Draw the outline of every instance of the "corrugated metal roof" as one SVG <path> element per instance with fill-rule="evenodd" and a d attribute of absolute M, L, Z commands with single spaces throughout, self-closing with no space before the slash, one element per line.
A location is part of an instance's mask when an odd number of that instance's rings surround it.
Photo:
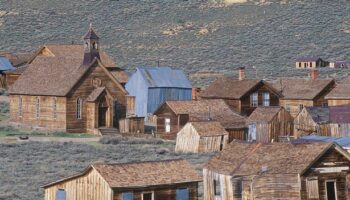
<path fill-rule="evenodd" d="M 148 84 L 149 87 L 167 87 L 186 88 L 192 88 L 191 84 L 182 70 L 176 69 L 172 69 L 169 67 L 137 67 L 137 69 L 142 75 L 145 79 Z"/>
<path fill-rule="evenodd" d="M 15 69 L 7 58 L 3 57 L 0 57 L 0 71 L 14 70 Z"/>
<path fill-rule="evenodd" d="M 344 137 L 338 138 L 334 137 L 322 136 L 318 136 L 314 135 L 316 136 L 307 136 L 301 137 L 301 140 L 310 141 L 315 141 L 328 142 L 332 142 L 336 143 L 344 148 L 350 148 L 350 137 Z"/>

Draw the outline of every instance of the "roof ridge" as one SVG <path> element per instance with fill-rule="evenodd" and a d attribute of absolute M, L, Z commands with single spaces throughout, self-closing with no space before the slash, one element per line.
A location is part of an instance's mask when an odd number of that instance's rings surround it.
<path fill-rule="evenodd" d="M 167 162 L 178 161 L 185 161 L 189 162 L 185 159 L 181 158 L 176 158 L 172 159 L 158 160 L 154 160 L 138 161 L 127 162 L 115 163 L 97 163 L 99 162 L 91 164 L 91 166 L 98 165 L 108 165 L 112 166 L 119 165 L 136 164 L 147 163 Z"/>

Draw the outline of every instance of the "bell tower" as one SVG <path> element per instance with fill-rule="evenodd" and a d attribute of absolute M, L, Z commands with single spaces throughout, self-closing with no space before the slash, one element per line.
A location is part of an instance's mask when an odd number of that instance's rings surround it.
<path fill-rule="evenodd" d="M 90 27 L 87 33 L 85 34 L 84 39 L 84 54 L 83 65 L 88 65 L 96 58 L 100 59 L 99 50 L 99 38 L 94 31 L 92 27 L 92 24 L 90 24 Z"/>

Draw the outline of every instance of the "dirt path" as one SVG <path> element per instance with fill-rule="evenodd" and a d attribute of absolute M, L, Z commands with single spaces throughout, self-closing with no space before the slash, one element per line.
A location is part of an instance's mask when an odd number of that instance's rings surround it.
<path fill-rule="evenodd" d="M 0 137 L 0 143 L 23 142 L 29 141 L 42 142 L 72 142 L 81 143 L 98 142 L 100 139 L 100 137 L 82 138 L 78 138 L 60 137 L 41 137 L 29 136 L 29 139 L 27 140 L 21 140 L 17 137 L 12 136 L 8 136 L 6 137 Z"/>

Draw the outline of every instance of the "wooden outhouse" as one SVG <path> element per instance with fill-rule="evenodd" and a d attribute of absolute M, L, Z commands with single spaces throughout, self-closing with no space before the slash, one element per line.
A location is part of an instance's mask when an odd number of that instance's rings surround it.
<path fill-rule="evenodd" d="M 291 115 L 284 108 L 280 107 L 258 107 L 249 117 L 247 120 L 247 124 L 249 129 L 248 134 L 248 141 L 267 142 L 276 142 L 280 141 L 284 137 L 293 136 L 293 119 Z"/>
<path fill-rule="evenodd" d="M 204 121 L 200 122 L 188 122 L 177 134 L 175 152 L 182 152 L 189 153 L 187 152 L 196 153 L 215 152 L 223 150 L 228 143 L 229 134 L 219 122 L 213 121 Z"/>
<path fill-rule="evenodd" d="M 334 80 L 323 79 L 317 79 L 315 76 L 314 79 L 294 78 L 285 78 L 274 81 L 272 84 L 274 88 L 282 93 L 282 97 L 280 99 L 280 106 L 284 107 L 294 118 L 301 111 L 304 106 L 327 106 L 327 101 L 324 97 L 334 88 L 335 84 Z"/>
<path fill-rule="evenodd" d="M 206 121 L 211 120 L 219 122 L 229 133 L 229 141 L 232 141 L 234 139 L 246 139 L 246 133 L 245 120 L 246 118 L 231 110 L 231 108 L 226 104 L 224 100 L 218 99 L 211 100 L 201 99 L 202 100 L 195 101 L 191 100 L 187 101 L 167 101 L 163 104 L 156 110 L 154 114 L 157 118 L 157 134 L 164 138 L 171 139 L 176 139 L 176 135 L 182 128 L 187 122 L 202 121 Z"/>
<path fill-rule="evenodd" d="M 99 128 L 118 128 L 118 120 L 126 116 L 126 98 L 127 92 L 123 87 L 121 82 L 110 72 L 117 68 L 112 60 L 107 54 L 100 50 L 99 43 L 99 38 L 91 27 L 84 37 L 84 45 L 67 45 L 55 44 L 45 45 L 37 51 L 23 73 L 13 85 L 9 88 L 10 110 L 10 117 L 12 122 L 55 131 L 63 131 L 77 133 L 82 133 L 87 132 L 97 134 L 101 133 Z"/>
<path fill-rule="evenodd" d="M 185 200 L 197 200 L 198 196 L 198 184 L 200 178 L 196 171 L 191 167 L 187 161 L 183 160 L 166 160 L 162 161 L 157 161 L 141 162 L 118 164 L 94 164 L 90 166 L 81 173 L 58 181 L 53 182 L 43 186 L 45 193 L 45 200 L 85 200 L 89 199 L 98 200 L 170 200 L 178 199 Z"/>
<path fill-rule="evenodd" d="M 235 111 L 243 115 L 249 116 L 254 110 L 258 106 L 279 106 L 279 99 L 281 95 L 278 91 L 274 89 L 271 85 L 266 82 L 262 80 L 250 79 L 246 79 L 242 77 L 244 73 L 240 72 L 240 79 L 225 78 L 221 78 L 215 81 L 198 95 L 203 99 L 222 99 Z"/>
<path fill-rule="evenodd" d="M 228 145 L 226 149 L 213 158 L 205 165 L 203 170 L 204 200 L 249 200 L 253 199 L 257 200 L 276 199 L 300 200 L 313 199 L 332 200 L 349 199 L 349 194 L 348 181 L 350 177 L 350 157 L 349 153 L 336 144 L 330 143 L 320 143 L 316 142 L 308 143 L 241 143 L 233 142 Z"/>

